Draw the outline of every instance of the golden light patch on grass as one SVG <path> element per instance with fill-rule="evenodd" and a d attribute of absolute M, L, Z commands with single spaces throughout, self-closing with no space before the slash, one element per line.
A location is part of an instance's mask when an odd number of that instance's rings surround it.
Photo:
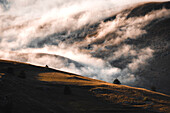
<path fill-rule="evenodd" d="M 109 86 L 117 88 L 121 88 L 123 90 L 124 89 L 128 90 L 126 89 L 132 90 L 136 92 L 141 91 L 142 92 L 146 92 L 152 94 L 156 94 L 168 97 L 170 98 L 170 95 L 165 94 L 158 92 L 152 91 L 147 89 L 134 87 L 129 86 L 125 85 L 120 85 L 109 83 L 108 84 Z"/>
<path fill-rule="evenodd" d="M 100 97 L 104 99 L 112 102 L 117 104 L 130 105 L 136 107 L 141 107 L 147 109 L 151 109 L 161 111 L 167 111 L 169 104 L 170 106 L 170 101 L 165 99 L 164 97 L 169 98 L 170 96 L 168 95 L 157 92 L 156 92 L 141 88 L 137 88 L 124 85 L 118 85 L 110 83 L 85 77 L 77 75 L 64 73 L 56 72 L 53 72 L 49 73 L 41 73 L 38 75 L 38 79 L 42 81 L 53 82 L 70 85 L 85 86 L 95 86 L 95 87 L 90 89 L 89 91 L 93 93 L 96 97 Z M 159 98 L 157 98 L 158 96 L 156 95 L 159 95 Z"/>
<path fill-rule="evenodd" d="M 6 75 L 4 74 L 6 73 L 0 73 L 0 78 L 2 78 L 2 76 Z"/>
<path fill-rule="evenodd" d="M 6 74 L 4 73 L 0 73 L 1 76 L 4 76 Z"/>
<path fill-rule="evenodd" d="M 149 92 L 141 90 L 138 90 L 126 87 L 127 88 L 114 87 L 108 86 L 110 87 L 97 87 L 90 89 L 91 92 L 98 97 L 103 98 L 106 100 L 110 101 L 117 104 L 130 105 L 136 107 L 141 107 L 147 109 L 152 109 L 158 111 L 156 110 L 163 112 L 163 111 L 167 111 L 168 106 L 169 108 L 170 102 L 170 98 L 167 97 L 169 96 L 163 96 L 162 94 L 162 98 L 160 95 L 154 92 Z M 159 97 L 157 96 L 159 95 Z"/>
<path fill-rule="evenodd" d="M 74 75 L 65 74 L 65 73 L 54 72 L 52 73 L 40 73 L 38 76 L 38 80 L 43 81 L 50 82 L 65 83 L 63 84 L 73 85 L 86 86 L 103 85 L 103 83 L 101 81 L 92 79 L 86 77 Z"/>

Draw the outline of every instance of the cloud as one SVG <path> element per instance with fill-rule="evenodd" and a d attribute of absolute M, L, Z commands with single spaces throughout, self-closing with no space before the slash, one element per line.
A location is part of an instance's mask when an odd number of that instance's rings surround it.
<path fill-rule="evenodd" d="M 164 18 L 165 17 L 169 17 L 170 13 L 168 9 L 160 9 L 162 10 L 153 11 L 146 15 L 141 17 L 135 17 L 127 19 L 126 18 L 129 13 L 130 12 L 124 13 L 120 13 L 117 15 L 115 20 L 106 22 L 101 22 L 101 23 L 97 31 L 97 33 L 94 37 L 96 38 L 87 37 L 87 41 L 89 42 L 89 38 L 91 39 L 90 42 L 91 43 L 99 41 L 102 39 L 106 39 L 105 42 L 107 44 L 117 45 L 128 39 L 136 39 L 143 35 L 147 33 L 143 28 L 153 20 L 156 19 Z M 111 40 L 107 41 L 107 35 L 108 35 L 112 33 L 113 34 L 113 38 Z"/>
<path fill-rule="evenodd" d="M 133 59 L 132 63 L 128 64 L 128 68 L 133 72 L 137 70 L 140 66 L 146 64 L 148 59 L 152 58 L 154 50 L 153 50 L 150 48 L 145 48 L 143 49 L 142 49 L 139 51 L 137 56 L 139 56 L 135 59 Z"/>
<path fill-rule="evenodd" d="M 114 78 L 120 78 L 123 83 L 131 82 L 135 80 L 135 73 L 141 66 L 145 65 L 150 58 L 152 58 L 154 51 L 149 47 L 138 49 L 132 45 L 124 44 L 124 42 L 130 39 L 134 40 L 147 33 L 147 32 L 142 28 L 155 19 L 165 18 L 170 15 L 170 11 L 166 9 L 151 12 L 145 16 L 126 19 L 126 17 L 129 12 L 123 13 L 120 11 L 134 4 L 146 1 L 146 0 L 135 1 L 137 0 L 128 1 L 122 0 L 118 1 L 112 0 L 52 0 L 31 0 L 27 1 L 19 0 L 8 0 L 8 9 L 4 10 L 4 7 L 0 6 L 0 58 L 30 63 L 43 66 L 48 65 L 53 68 L 71 72 L 79 74 L 93 78 L 112 82 Z M 87 26 L 95 23 L 99 23 L 99 27 L 95 30 L 96 34 L 92 37 L 89 36 L 85 37 L 78 37 L 82 32 L 76 31 L 85 27 L 89 30 Z M 126 64 L 125 68 L 121 69 L 117 67 L 111 67 L 110 61 L 118 60 L 123 57 L 125 59 L 131 57 L 132 58 L 131 62 Z M 115 20 L 106 22 L 101 21 L 105 18 L 118 13 Z M 44 53 L 49 55 L 37 57 L 37 53 Z M 82 47 L 87 45 L 91 45 L 90 50 Z M 85 39 L 81 41 L 76 41 L 77 37 Z M 50 55 L 57 55 L 62 57 L 53 57 Z M 101 42 L 99 44 L 94 43 L 92 42 Z M 108 50 L 107 46 L 111 46 Z M 100 41 L 104 39 L 103 43 Z M 74 43 L 68 43 L 69 41 Z M 79 63 L 81 66 L 77 66 Z"/>
<path fill-rule="evenodd" d="M 111 56 L 106 59 L 109 61 L 111 61 L 116 60 L 122 57 L 126 58 L 130 56 L 137 56 L 137 51 L 132 48 L 132 46 L 128 45 L 123 45 L 122 47 L 118 48 L 118 50 L 114 52 L 114 53 L 110 55 Z"/>

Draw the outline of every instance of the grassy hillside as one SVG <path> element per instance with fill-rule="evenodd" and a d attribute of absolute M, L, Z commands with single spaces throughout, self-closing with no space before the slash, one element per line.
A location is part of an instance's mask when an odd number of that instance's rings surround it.
<path fill-rule="evenodd" d="M 144 89 L 126 86 L 124 85 L 117 85 L 98 80 L 91 79 L 89 78 L 74 74 L 60 71 L 48 68 L 35 66 L 33 65 L 15 62 L 9 61 L 0 60 L 0 73 L 1 77 L 0 96 L 0 112 L 3 113 L 7 112 L 10 113 L 61 113 L 107 113 L 143 113 L 170 112 L 170 96 L 160 93 L 151 91 Z M 64 90 L 66 86 L 70 86 L 71 94 L 64 94 Z"/>

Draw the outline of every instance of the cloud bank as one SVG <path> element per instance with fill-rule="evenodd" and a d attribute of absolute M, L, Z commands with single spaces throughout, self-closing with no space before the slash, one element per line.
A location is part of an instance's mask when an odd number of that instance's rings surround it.
<path fill-rule="evenodd" d="M 52 0 L 31 0 L 27 1 L 19 0 L 0 0 L 0 58 L 3 59 L 25 62 L 43 66 L 48 65 L 53 68 L 71 72 L 94 78 L 111 82 L 118 77 L 125 84 L 135 81 L 135 75 L 134 73 L 144 65 L 146 65 L 148 60 L 153 57 L 154 50 L 149 47 L 136 49 L 136 47 L 130 44 L 124 43 L 129 40 L 134 40 L 139 38 L 143 35 L 148 33 L 142 28 L 155 19 L 159 19 L 169 17 L 170 11 L 166 9 L 164 9 L 153 11 L 146 15 L 141 17 L 136 17 L 125 19 L 129 12 L 120 12 L 124 9 L 142 2 L 148 2 L 148 0 L 133 0 L 129 1 L 121 0 L 117 1 L 113 0 Z M 116 67 L 110 63 L 122 59 L 131 59 L 130 62 L 126 63 L 124 68 Z M 103 19 L 115 14 L 117 14 L 115 19 L 107 22 L 103 22 Z M 36 56 L 40 53 L 48 54 L 43 56 L 39 57 Z M 98 25 L 96 28 L 89 27 L 94 24 Z M 91 36 L 87 34 L 91 32 L 95 34 Z M 83 47 L 88 45 L 88 49 Z M 159 1 L 157 0 L 149 0 L 152 1 Z M 56 57 L 57 55 L 63 57 Z"/>

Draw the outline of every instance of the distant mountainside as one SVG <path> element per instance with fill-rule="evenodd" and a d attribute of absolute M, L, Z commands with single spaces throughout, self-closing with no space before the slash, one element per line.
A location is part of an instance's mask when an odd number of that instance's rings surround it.
<path fill-rule="evenodd" d="M 154 18 L 147 23 L 146 25 L 145 23 L 145 18 L 146 18 L 155 11 L 162 10 L 166 10 L 170 9 L 170 2 L 159 3 L 155 2 L 157 3 L 147 3 L 134 7 L 134 8 L 122 11 L 121 13 L 124 13 L 129 12 L 126 17 L 127 18 L 123 21 L 127 21 L 134 17 L 134 21 L 140 18 L 141 18 L 140 22 L 139 23 L 145 25 L 141 27 L 141 29 L 145 31 L 145 33 L 135 38 L 131 37 L 125 38 L 127 39 L 123 41 L 118 45 L 114 45 L 113 43 L 108 46 L 104 47 L 109 49 L 109 52 L 105 51 L 95 54 L 96 57 L 107 59 L 108 56 L 112 53 L 116 52 L 118 47 L 125 45 L 129 45 L 134 48 L 137 51 L 143 48 L 150 48 L 154 51 L 153 54 L 152 58 L 148 60 L 146 65 L 140 68 L 135 72 L 134 72 L 136 76 L 136 81 L 131 85 L 134 85 L 140 87 L 144 87 L 149 89 L 153 86 L 154 86 L 158 89 L 156 90 L 169 94 L 170 72 L 170 19 L 170 14 L 167 14 L 167 16 L 163 16 L 159 18 Z M 127 65 L 133 61 L 133 56 L 129 55 L 128 57 L 124 56 L 123 54 L 128 54 L 123 50 L 131 51 L 132 50 L 125 47 L 124 49 L 119 52 L 123 52 L 121 58 L 111 61 L 110 62 L 111 65 L 114 66 L 124 69 Z M 95 42 L 90 45 L 91 46 L 94 44 L 98 44 L 103 45 L 106 41 L 110 41 L 116 37 L 119 36 L 114 32 L 110 32 L 110 33 L 106 35 L 102 40 L 102 38 Z M 115 15 L 105 19 L 104 22 L 111 22 L 115 20 L 120 14 L 116 14 L 118 15 Z M 125 30 L 129 28 L 125 26 L 129 24 L 136 24 L 131 21 L 131 22 L 124 25 Z M 118 29 L 122 29 L 121 25 Z M 157 13 L 153 14 L 156 15 L 160 15 Z M 132 32 L 133 34 L 138 33 L 136 32 Z M 140 56 L 143 57 L 147 57 L 145 56 Z M 144 16 L 143 21 L 142 19 Z M 124 30 L 119 30 L 122 31 Z"/>
<path fill-rule="evenodd" d="M 138 86 L 143 86 L 147 88 L 152 87 L 150 86 L 155 86 L 158 90 L 169 94 L 170 78 L 170 68 L 170 15 L 166 16 L 168 17 L 164 17 L 159 19 L 155 19 L 153 20 L 147 25 L 142 29 L 145 29 L 146 31 L 148 33 L 138 40 L 135 41 L 138 41 L 134 44 L 140 47 L 150 46 L 155 52 L 153 54 L 153 58 L 148 63 L 148 65 L 138 72 L 136 73 L 139 75 L 139 79 L 137 85 Z M 151 3 L 145 4 L 133 9 L 129 15 L 128 16 L 128 17 L 141 16 L 145 15 L 150 12 L 152 11 L 159 10 L 163 8 L 166 9 L 170 9 L 170 2 L 167 2 L 163 3 Z"/>
<path fill-rule="evenodd" d="M 155 12 L 155 10 L 159 10 L 163 8 L 168 9 L 170 9 L 170 2 L 162 2 L 164 3 L 158 2 L 152 2 L 150 3 L 146 3 L 138 6 L 132 9 L 130 13 L 128 14 L 127 18 L 135 17 L 144 16 L 150 12 L 154 10 Z"/>

